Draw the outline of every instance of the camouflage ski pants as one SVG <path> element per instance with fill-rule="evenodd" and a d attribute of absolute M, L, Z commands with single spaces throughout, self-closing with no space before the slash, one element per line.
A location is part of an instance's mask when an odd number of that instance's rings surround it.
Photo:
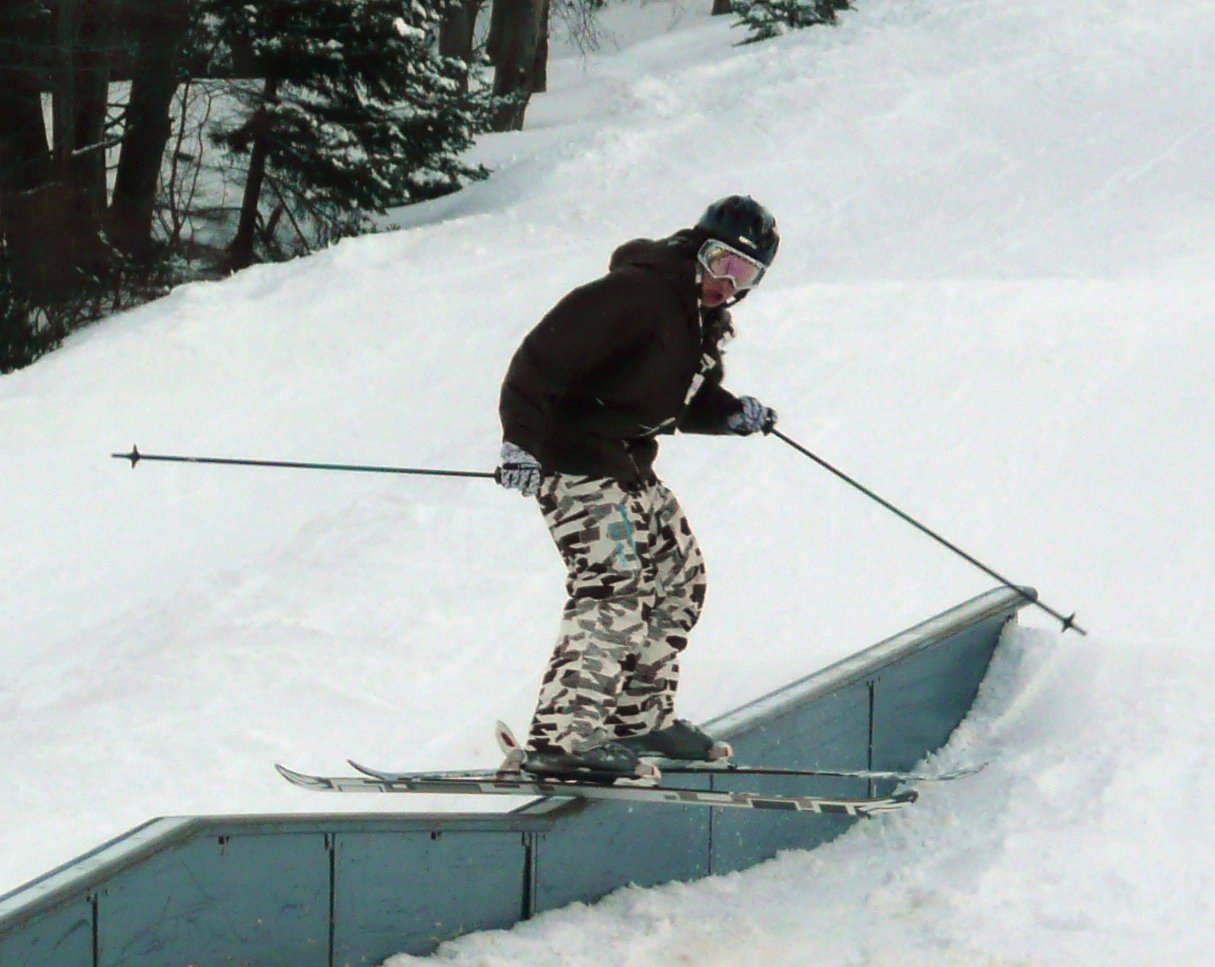
<path fill-rule="evenodd" d="M 613 479 L 556 474 L 545 478 L 538 499 L 546 522 L 568 571 L 567 594 L 559 638 L 544 676 L 528 742 L 530 748 L 576 751 L 610 738 L 644 734 L 671 723 L 679 672 L 679 657 L 702 610 L 707 585 L 702 554 L 674 494 L 658 480 L 626 486 Z"/>

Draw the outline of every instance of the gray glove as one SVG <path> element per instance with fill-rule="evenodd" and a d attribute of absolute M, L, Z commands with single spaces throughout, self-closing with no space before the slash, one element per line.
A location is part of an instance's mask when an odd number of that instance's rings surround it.
<path fill-rule="evenodd" d="M 732 432 L 739 435 L 749 435 L 756 432 L 770 433 L 777 421 L 777 415 L 774 410 L 765 406 L 753 397 L 743 396 L 738 398 L 741 408 L 727 417 L 727 428 Z"/>
<path fill-rule="evenodd" d="M 537 460 L 529 453 L 513 443 L 504 442 L 500 452 L 499 465 L 495 474 L 496 481 L 502 486 L 508 489 L 518 490 L 523 496 L 531 497 L 538 493 L 542 477 L 541 467 Z"/>

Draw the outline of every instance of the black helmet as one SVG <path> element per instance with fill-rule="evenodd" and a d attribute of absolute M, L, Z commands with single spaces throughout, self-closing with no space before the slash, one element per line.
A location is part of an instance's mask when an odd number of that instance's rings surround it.
<path fill-rule="evenodd" d="M 774 217 L 767 209 L 749 196 L 732 195 L 721 199 L 709 205 L 696 225 L 696 229 L 705 236 L 728 244 L 752 256 L 766 266 L 771 266 L 779 245 L 779 235 Z"/>

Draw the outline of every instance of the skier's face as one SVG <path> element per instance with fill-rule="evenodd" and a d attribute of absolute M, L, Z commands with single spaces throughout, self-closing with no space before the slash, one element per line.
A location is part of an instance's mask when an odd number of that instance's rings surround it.
<path fill-rule="evenodd" d="M 735 289 L 733 281 L 729 278 L 717 278 L 705 271 L 702 275 L 701 292 L 701 303 L 706 308 L 715 308 L 725 304 L 734 294 Z"/>
<path fill-rule="evenodd" d="M 701 269 L 701 304 L 707 308 L 715 308 L 724 304 L 738 292 L 758 285 L 765 272 L 765 265 L 755 258 L 744 253 L 721 240 L 709 238 L 701 246 L 696 257 Z"/>

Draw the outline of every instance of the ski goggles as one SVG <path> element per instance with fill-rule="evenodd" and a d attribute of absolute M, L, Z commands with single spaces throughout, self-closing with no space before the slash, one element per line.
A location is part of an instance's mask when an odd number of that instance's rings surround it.
<path fill-rule="evenodd" d="M 718 279 L 730 279 L 737 292 L 758 286 L 767 266 L 721 241 L 710 239 L 703 244 L 698 253 L 698 261 L 709 274 Z"/>

